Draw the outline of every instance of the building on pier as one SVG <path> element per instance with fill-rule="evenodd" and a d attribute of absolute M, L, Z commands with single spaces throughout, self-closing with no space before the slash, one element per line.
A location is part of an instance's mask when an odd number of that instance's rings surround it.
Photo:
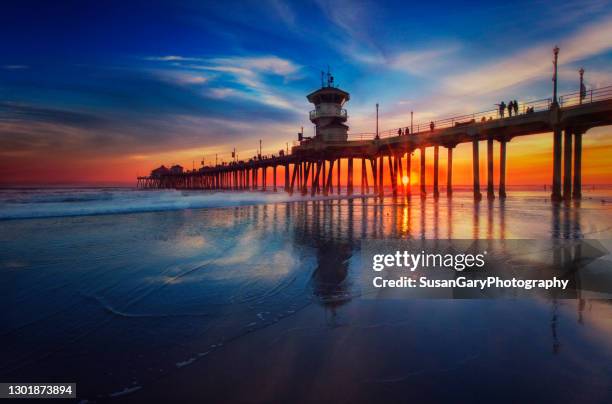
<path fill-rule="evenodd" d="M 313 92 L 307 96 L 308 101 L 314 105 L 315 109 L 310 112 L 310 120 L 316 127 L 314 141 L 329 142 L 346 142 L 348 139 L 348 131 L 349 127 L 345 124 L 348 118 L 346 109 L 343 108 L 345 103 L 349 101 L 350 97 L 349 93 L 333 86 L 333 77 L 328 74 L 327 85 Z"/>

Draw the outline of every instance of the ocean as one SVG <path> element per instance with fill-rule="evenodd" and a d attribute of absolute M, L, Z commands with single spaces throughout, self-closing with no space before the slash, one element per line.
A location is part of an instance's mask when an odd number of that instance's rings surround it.
<path fill-rule="evenodd" d="M 612 307 L 610 299 L 588 296 L 491 299 L 366 299 L 360 273 L 360 245 L 366 239 L 598 240 L 612 249 L 612 193 L 606 189 L 586 189 L 583 202 L 557 205 L 550 203 L 548 192 L 538 189 L 510 189 L 508 199 L 474 203 L 469 192 L 458 190 L 451 199 L 413 196 L 410 200 L 366 198 L 305 198 L 278 193 L 244 192 L 141 191 L 125 188 L 1 189 L 0 193 L 0 300 L 3 311 L 0 334 L 3 350 L 0 372 L 2 381 L 76 382 L 78 398 L 90 401 L 123 400 L 260 401 L 397 401 L 606 402 L 612 401 Z M 612 255 L 598 257 L 599 268 L 612 271 Z"/>

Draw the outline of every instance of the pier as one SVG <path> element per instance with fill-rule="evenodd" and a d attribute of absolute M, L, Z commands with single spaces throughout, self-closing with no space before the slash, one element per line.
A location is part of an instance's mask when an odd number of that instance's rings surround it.
<path fill-rule="evenodd" d="M 347 164 L 345 194 L 354 195 L 354 160 L 361 160 L 361 194 L 371 194 L 370 189 L 378 196 L 385 197 L 385 171 L 387 171 L 391 194 L 396 197 L 399 191 L 411 192 L 400 184 L 406 176 L 410 184 L 411 153 L 420 152 L 420 195 L 424 197 L 426 193 L 425 173 L 426 159 L 433 154 L 433 198 L 440 197 L 438 176 L 440 148 L 446 149 L 447 159 L 446 196 L 452 196 L 452 168 L 453 148 L 462 143 L 472 143 L 473 177 L 473 194 L 475 200 L 506 197 L 506 175 L 507 143 L 519 137 L 552 132 L 551 199 L 557 201 L 582 198 L 582 138 L 591 128 L 612 125 L 612 86 L 576 92 L 557 97 L 556 89 L 553 98 L 521 103 L 513 116 L 501 116 L 498 109 L 452 117 L 435 121 L 404 126 L 412 130 L 397 128 L 377 133 L 349 134 L 346 123 L 348 116 L 344 105 L 349 99 L 349 93 L 333 86 L 333 80 L 307 97 L 316 106 L 309 116 L 316 128 L 314 137 L 304 137 L 302 133 L 289 152 L 282 151 L 270 157 L 258 156 L 249 160 L 209 166 L 187 172 L 165 169 L 137 179 L 138 189 L 180 189 L 254 191 L 259 190 L 276 192 L 281 190 L 290 194 L 317 195 L 341 194 L 341 166 Z M 479 163 L 481 141 L 486 143 L 486 173 L 481 173 Z M 496 196 L 494 180 L 494 156 L 497 148 L 499 155 L 499 180 Z M 272 170 L 272 184 L 267 184 L 268 170 Z M 481 175 L 487 178 L 481 182 Z M 282 170 L 282 178 L 277 177 Z"/>

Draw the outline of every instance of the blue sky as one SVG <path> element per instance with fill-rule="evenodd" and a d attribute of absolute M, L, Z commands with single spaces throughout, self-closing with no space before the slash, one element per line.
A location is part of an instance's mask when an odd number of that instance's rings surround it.
<path fill-rule="evenodd" d="M 320 70 L 330 66 L 338 84 L 352 95 L 349 108 L 351 132 L 373 131 L 374 103 L 381 102 L 381 128 L 404 126 L 412 109 L 417 121 L 492 108 L 502 99 L 529 100 L 551 96 L 551 48 L 560 45 L 560 92 L 577 91 L 578 67 L 585 66 L 587 86 L 612 85 L 612 2 L 600 0 L 586 1 L 443 2 L 369 1 L 299 1 L 261 0 L 212 2 L 198 1 L 13 2 L 3 5 L 0 24 L 3 46 L 0 55 L 0 152 L 5 159 L 0 175 L 11 175 L 18 164 L 64 155 L 62 161 L 102 161 L 106 158 L 136 159 L 148 163 L 190 160 L 198 155 L 228 152 L 234 146 L 250 154 L 263 138 L 265 146 L 276 149 L 292 139 L 301 125 L 309 131 L 307 94 L 318 87 Z"/>

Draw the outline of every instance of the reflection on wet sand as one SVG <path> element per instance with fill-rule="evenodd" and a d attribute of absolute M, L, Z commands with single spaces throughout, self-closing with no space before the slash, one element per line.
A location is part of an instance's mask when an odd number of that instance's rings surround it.
<path fill-rule="evenodd" d="M 353 297 L 348 273 L 351 269 L 348 263 L 362 239 L 419 238 L 439 239 L 442 233 L 448 238 L 479 238 L 484 235 L 489 248 L 499 248 L 505 253 L 506 245 L 498 240 L 522 237 L 528 238 L 547 237 L 554 239 L 582 239 L 584 235 L 581 230 L 580 206 L 554 205 L 541 207 L 537 220 L 532 221 L 533 211 L 526 216 L 507 216 L 507 210 L 516 211 L 517 207 L 515 203 L 503 199 L 480 204 L 454 203 L 450 200 L 428 200 L 424 198 L 409 198 L 401 201 L 361 198 L 347 201 L 314 201 L 286 205 L 288 218 L 295 214 L 299 218 L 298 225 L 294 227 L 295 242 L 308 244 L 316 249 L 317 265 L 312 277 L 314 295 L 322 306 L 329 310 L 334 317 L 338 306 L 344 304 Z M 552 353 L 558 354 L 561 346 L 561 338 L 559 330 L 560 317 L 559 312 L 561 303 L 566 310 L 575 304 L 578 323 L 583 324 L 585 307 L 591 307 L 590 300 L 580 297 L 580 277 L 568 272 L 567 277 L 572 280 L 571 288 L 576 290 L 573 295 L 564 294 L 564 299 L 571 297 L 578 300 L 560 302 L 554 293 L 550 299 L 551 314 L 549 318 L 552 341 Z M 558 266 L 581 262 L 581 243 L 553 251 L 553 264 Z M 542 219 L 549 215 L 551 231 L 547 233 Z M 507 222 L 518 230 L 509 235 L 507 231 Z M 520 231 L 522 227 L 529 232 Z"/>
<path fill-rule="evenodd" d="M 144 387 L 128 399 L 151 401 L 179 392 L 189 399 L 206 397 L 213 401 L 288 401 L 318 399 L 325 401 L 348 402 L 409 398 L 419 402 L 489 397 L 518 402 L 566 399 L 580 400 L 610 398 L 612 305 L 594 294 L 526 299 L 480 300 L 366 299 L 361 293 L 359 274 L 361 239 L 437 240 L 478 238 L 486 248 L 510 249 L 506 240 L 529 239 L 559 242 L 592 238 L 612 240 L 612 208 L 587 199 L 579 205 L 550 205 L 540 194 L 473 204 L 472 195 L 457 191 L 452 198 L 364 198 L 325 200 L 139 214 L 6 222 L 0 233 L 7 245 L 0 297 L 14 313 L 1 330 L 8 353 L 0 369 L 5 379 L 21 376 L 43 380 L 46 371 L 55 370 L 57 377 L 78 377 L 80 392 L 90 399 L 136 385 Z M 594 252 L 576 243 L 549 256 L 551 263 L 590 265 Z M 556 390 L 557 385 L 572 386 L 571 392 Z M 541 383 L 533 383 L 541 375 L 549 377 Z M 8 266 L 21 261 L 20 269 Z M 44 236 L 39 229 L 53 229 Z M 465 390 L 469 395 L 455 396 Z"/>

